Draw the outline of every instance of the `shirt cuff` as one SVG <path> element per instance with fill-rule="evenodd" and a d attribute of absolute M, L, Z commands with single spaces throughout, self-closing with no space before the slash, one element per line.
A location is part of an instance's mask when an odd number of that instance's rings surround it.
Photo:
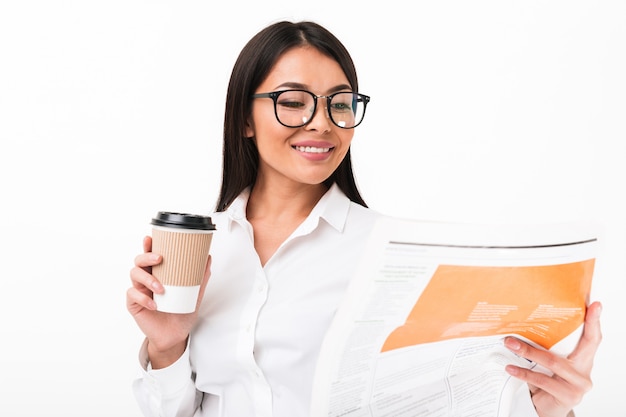
<path fill-rule="evenodd" d="M 157 389 L 163 397 L 168 397 L 176 394 L 185 389 L 188 385 L 192 375 L 192 371 L 189 358 L 189 342 L 180 358 L 175 362 L 169 366 L 164 368 L 155 370 L 151 368 L 148 355 L 148 340 L 145 339 L 140 349 L 139 355 L 139 359 L 142 370 L 141 371 L 143 377 L 152 387 Z"/>

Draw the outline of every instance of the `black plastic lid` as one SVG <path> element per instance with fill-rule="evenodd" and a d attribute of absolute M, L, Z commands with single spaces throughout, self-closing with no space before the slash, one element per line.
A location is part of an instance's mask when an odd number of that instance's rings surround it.
<path fill-rule="evenodd" d="M 152 219 L 151 224 L 157 226 L 179 228 L 184 229 L 207 230 L 215 230 L 216 228 L 212 221 L 211 217 L 186 213 L 166 212 L 162 211 L 158 213 L 156 217 Z"/>

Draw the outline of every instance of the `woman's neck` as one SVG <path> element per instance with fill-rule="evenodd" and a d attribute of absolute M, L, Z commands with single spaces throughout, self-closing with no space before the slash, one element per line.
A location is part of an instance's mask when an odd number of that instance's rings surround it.
<path fill-rule="evenodd" d="M 271 187 L 258 183 L 252 188 L 247 205 L 247 218 L 253 228 L 255 249 L 259 257 L 261 265 L 265 265 L 282 244 L 308 216 L 314 207 L 328 189 L 323 184 L 315 185 L 301 185 L 297 187 Z"/>
<path fill-rule="evenodd" d="M 252 188 L 249 197 L 247 207 L 247 214 L 248 220 L 263 218 L 267 220 L 272 220 L 303 219 L 307 217 L 313 208 L 326 192 L 327 188 L 324 184 L 308 185 L 304 184 L 300 184 L 290 187 L 279 187 L 257 182 Z"/>

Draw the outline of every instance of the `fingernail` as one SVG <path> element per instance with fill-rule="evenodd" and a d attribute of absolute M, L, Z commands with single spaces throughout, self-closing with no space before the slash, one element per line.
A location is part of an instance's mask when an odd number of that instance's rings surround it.
<path fill-rule="evenodd" d="M 505 367 L 506 373 L 507 371 L 510 375 L 514 376 L 518 374 L 518 368 L 515 367 L 510 365 L 508 365 Z"/>
<path fill-rule="evenodd" d="M 152 289 L 157 292 L 159 292 L 163 289 L 162 288 L 159 282 L 155 281 L 153 281 L 151 285 Z"/>
<path fill-rule="evenodd" d="M 160 255 L 152 253 L 150 256 L 150 260 L 155 262 L 160 260 L 159 259 Z"/>
<path fill-rule="evenodd" d="M 157 306 L 155 302 L 152 299 L 148 304 L 148 308 L 152 310 L 156 310 Z"/>
<path fill-rule="evenodd" d="M 521 344 L 517 339 L 513 338 L 508 338 L 506 339 L 505 340 L 505 346 L 512 350 L 517 351 L 521 348 Z"/>

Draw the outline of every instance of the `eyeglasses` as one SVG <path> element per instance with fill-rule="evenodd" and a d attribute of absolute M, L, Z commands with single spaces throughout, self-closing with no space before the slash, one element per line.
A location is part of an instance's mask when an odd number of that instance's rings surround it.
<path fill-rule="evenodd" d="M 318 98 L 327 98 L 326 108 L 331 121 L 340 128 L 349 129 L 356 127 L 362 122 L 370 97 L 362 94 L 351 92 L 339 92 L 324 96 L 318 96 L 306 90 L 285 90 L 272 92 L 254 94 L 251 98 L 271 98 L 274 103 L 275 115 L 279 123 L 286 127 L 297 128 L 307 125 L 312 119 L 316 110 Z"/>

